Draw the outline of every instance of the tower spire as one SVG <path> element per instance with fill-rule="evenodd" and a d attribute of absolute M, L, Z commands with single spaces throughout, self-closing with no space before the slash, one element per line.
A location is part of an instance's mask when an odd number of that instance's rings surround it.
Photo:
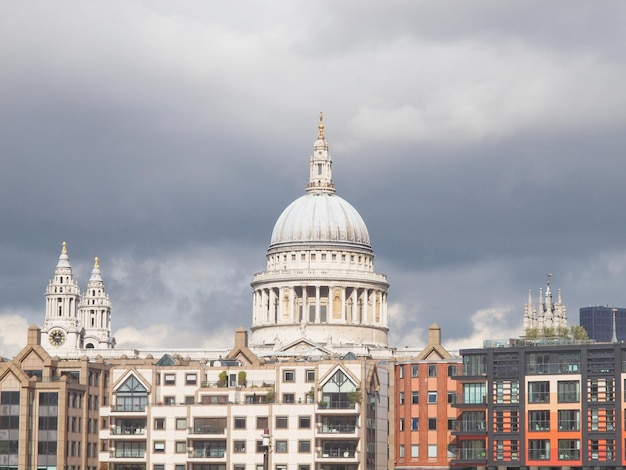
<path fill-rule="evenodd" d="M 328 145 L 325 139 L 324 129 L 325 127 L 323 120 L 323 113 L 320 111 L 317 140 L 314 142 L 313 154 L 310 159 L 310 177 L 306 188 L 306 192 L 319 194 L 326 193 L 335 193 L 335 187 L 332 178 L 332 161 L 328 149 Z"/>

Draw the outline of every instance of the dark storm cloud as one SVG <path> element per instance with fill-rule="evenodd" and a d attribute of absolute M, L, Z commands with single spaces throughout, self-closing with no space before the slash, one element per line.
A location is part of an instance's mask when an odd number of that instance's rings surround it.
<path fill-rule="evenodd" d="M 95 255 L 100 257 L 104 279 L 114 304 L 114 326 L 126 344 L 154 341 L 206 345 L 251 322 L 250 280 L 266 266 L 264 256 L 274 223 L 285 206 L 304 192 L 318 112 L 324 110 L 337 192 L 355 206 L 368 225 L 376 254 L 376 270 L 389 275 L 392 341 L 422 344 L 428 324 L 437 321 L 455 345 L 519 327 L 528 289 L 538 290 L 550 270 L 575 323 L 579 306 L 595 303 L 626 304 L 621 287 L 626 269 L 623 206 L 626 195 L 623 183 L 626 113 L 623 63 L 625 7 L 621 3 L 543 2 L 337 2 L 210 5 L 203 2 L 132 2 L 13 3 L 0 6 L 0 165 L 0 216 L 2 220 L 0 314 L 11 315 L 11 325 L 43 322 L 44 290 L 55 268 L 61 242 L 67 240 L 76 277 L 84 290 Z M 479 329 L 491 317 L 493 330 Z"/>

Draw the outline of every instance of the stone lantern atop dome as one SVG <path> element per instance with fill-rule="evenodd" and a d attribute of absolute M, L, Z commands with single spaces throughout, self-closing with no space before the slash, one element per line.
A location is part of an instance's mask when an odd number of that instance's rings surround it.
<path fill-rule="evenodd" d="M 366 225 L 357 210 L 346 201 L 337 195 L 332 178 L 332 162 L 324 133 L 323 116 L 320 112 L 317 137 L 310 160 L 310 175 L 305 194 L 290 204 L 279 217 L 274 227 L 266 255 L 267 271 L 255 275 L 253 281 L 253 320 L 250 343 L 252 347 L 271 350 L 278 350 L 301 339 L 324 345 L 331 349 L 359 346 L 379 348 L 387 346 L 387 290 L 389 286 L 384 275 L 375 273 L 373 263 L 374 255 Z"/>

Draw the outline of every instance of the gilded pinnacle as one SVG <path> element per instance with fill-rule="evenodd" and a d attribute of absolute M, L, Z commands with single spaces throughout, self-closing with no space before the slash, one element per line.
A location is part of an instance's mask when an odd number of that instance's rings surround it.
<path fill-rule="evenodd" d="M 318 134 L 318 140 L 324 140 L 324 129 L 323 118 L 323 114 L 324 113 L 320 112 L 320 122 L 318 126 L 319 131 Z"/>

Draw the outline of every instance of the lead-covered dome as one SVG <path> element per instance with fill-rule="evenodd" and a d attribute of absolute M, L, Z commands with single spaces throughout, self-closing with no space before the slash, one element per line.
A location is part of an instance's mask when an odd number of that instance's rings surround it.
<path fill-rule="evenodd" d="M 342 198 L 332 193 L 319 193 L 311 192 L 302 196 L 290 204 L 283 212 L 278 219 L 273 230 L 270 244 L 270 248 L 285 244 L 314 243 L 330 244 L 345 243 L 353 245 L 359 245 L 371 248 L 368 230 L 362 218 L 355 208 Z"/>

